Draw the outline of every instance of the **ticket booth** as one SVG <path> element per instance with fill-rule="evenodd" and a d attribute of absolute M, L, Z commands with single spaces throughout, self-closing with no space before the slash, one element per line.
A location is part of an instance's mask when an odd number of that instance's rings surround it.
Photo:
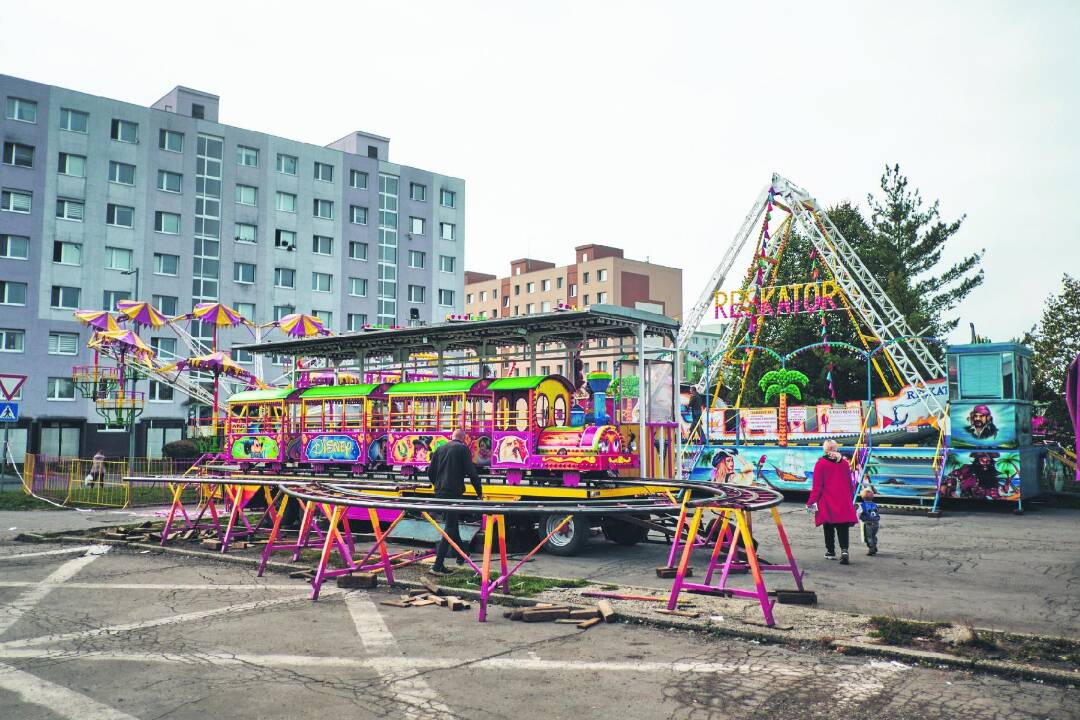
<path fill-rule="evenodd" d="M 1038 495 L 1038 449 L 1032 446 L 1032 420 L 1033 402 L 1031 349 L 1018 343 L 982 343 L 949 346 L 946 351 L 950 407 L 950 449 L 942 485 L 942 496 L 994 500 L 1018 501 Z"/>

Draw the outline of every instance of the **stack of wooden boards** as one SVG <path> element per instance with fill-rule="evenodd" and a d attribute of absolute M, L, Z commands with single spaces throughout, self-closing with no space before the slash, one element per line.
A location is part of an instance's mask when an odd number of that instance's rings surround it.
<path fill-rule="evenodd" d="M 504 617 L 511 620 L 527 622 L 553 622 L 563 624 L 574 624 L 580 629 L 587 629 L 601 622 L 612 622 L 615 617 L 615 613 L 609 601 L 601 600 L 594 608 L 584 608 L 568 605 L 558 605 L 551 603 L 539 603 L 531 607 L 512 610 L 504 612 Z"/>

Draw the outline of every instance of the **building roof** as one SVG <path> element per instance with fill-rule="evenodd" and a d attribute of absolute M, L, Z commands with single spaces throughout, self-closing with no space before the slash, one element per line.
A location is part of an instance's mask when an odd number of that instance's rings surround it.
<path fill-rule="evenodd" d="M 304 391 L 301 395 L 302 399 L 316 398 L 330 396 L 335 398 L 352 397 L 363 397 L 368 395 L 379 385 L 368 383 L 366 384 L 330 385 L 317 386 L 312 387 Z"/>
<path fill-rule="evenodd" d="M 229 398 L 229 402 L 254 402 L 280 400 L 286 398 L 296 390 L 290 386 L 285 388 L 276 388 L 260 390 L 244 391 L 234 394 Z"/>
<path fill-rule="evenodd" d="M 566 384 L 566 380 L 560 376 L 541 375 L 537 376 L 507 377 L 494 380 L 489 384 L 488 389 L 495 391 L 508 391 L 530 389 L 534 389 L 545 380 L 550 378 Z"/>
<path fill-rule="evenodd" d="M 421 381 L 398 383 L 385 390 L 388 395 L 411 394 L 457 394 L 467 392 L 481 380 L 478 379 L 460 379 L 454 380 Z"/>
<path fill-rule="evenodd" d="M 480 350 L 484 348 L 527 348 L 531 342 L 577 342 L 587 338 L 634 338 L 640 326 L 644 326 L 645 335 L 674 339 L 679 327 L 678 321 L 663 315 L 611 305 L 594 305 L 587 309 L 556 312 L 468 322 L 451 322 L 389 330 L 377 330 L 324 337 L 285 340 L 233 346 L 253 353 L 291 356 L 323 357 L 335 360 L 352 359 L 361 354 L 368 358 L 391 357 L 412 353 L 454 350 Z"/>

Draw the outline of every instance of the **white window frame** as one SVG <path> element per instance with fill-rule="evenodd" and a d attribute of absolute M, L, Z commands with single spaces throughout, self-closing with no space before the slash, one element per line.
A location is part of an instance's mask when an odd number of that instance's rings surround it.
<path fill-rule="evenodd" d="M 5 115 L 7 119 L 30 124 L 36 124 L 37 110 L 37 101 L 16 97 L 8 97 L 7 99 Z M 19 116 L 23 114 L 22 110 L 24 106 L 32 110 L 33 119 L 28 119 Z"/>
<path fill-rule="evenodd" d="M 183 183 L 183 174 L 160 169 L 158 169 L 157 188 L 159 191 L 177 194 L 182 193 Z M 168 180 L 175 177 L 179 182 L 177 189 L 174 190 L 168 187 Z"/>
<path fill-rule="evenodd" d="M 410 217 L 410 234 L 423 236 L 425 233 L 426 223 L 425 218 L 419 217 Z"/>
<path fill-rule="evenodd" d="M 295 269 L 290 268 L 276 267 L 274 270 L 274 288 L 291 289 L 295 290 Z M 291 273 L 291 284 L 287 285 L 281 283 L 286 274 L 287 273 Z"/>
<path fill-rule="evenodd" d="M 56 218 L 73 222 L 83 222 L 85 214 L 85 203 L 80 201 L 64 198 L 57 198 L 57 204 L 63 203 L 64 215 L 57 214 Z M 69 214 L 69 209 L 79 208 L 78 212 L 73 214 Z"/>
<path fill-rule="evenodd" d="M 456 192 L 445 189 L 440 189 L 440 206 L 448 208 L 456 208 Z M 447 196 L 449 196 L 449 203 L 446 202 Z"/>
<path fill-rule="evenodd" d="M 253 207 L 258 207 L 258 187 L 241 184 L 237 184 L 235 191 L 235 201 L 237 204 Z M 243 198 L 247 191 L 251 191 L 252 202 L 246 202 Z"/>
<path fill-rule="evenodd" d="M 427 186 L 423 184 L 412 182 L 410 182 L 410 187 L 409 196 L 411 200 L 419 202 L 426 202 L 426 192 Z M 419 198 L 414 191 L 415 189 L 419 189 Z"/>
<path fill-rule="evenodd" d="M 361 241 L 350 241 L 349 246 L 349 258 L 355 260 L 365 262 L 368 260 L 368 243 Z M 359 257 L 353 253 L 354 248 L 363 248 L 363 256 Z"/>
<path fill-rule="evenodd" d="M 282 174 L 296 176 L 299 161 L 298 157 L 283 153 L 277 153 L 276 160 L 276 172 Z M 290 173 L 286 168 L 288 164 L 288 160 L 292 160 L 292 170 Z"/>
<path fill-rule="evenodd" d="M 52 262 L 55 264 L 70 266 L 81 266 L 83 249 L 82 244 L 68 241 L 56 240 L 53 244 L 53 258 Z M 61 258 L 65 255 L 62 249 L 69 247 L 74 248 L 78 256 L 78 262 L 68 262 L 61 260 L 56 260 L 56 251 L 58 244 L 61 249 Z"/>
<path fill-rule="evenodd" d="M 450 289 L 440 288 L 438 291 L 438 302 L 441 307 L 453 307 L 454 301 L 454 291 Z M 444 293 L 449 293 L 449 302 L 444 302 Z M 530 309 L 533 304 L 529 304 Z"/>
<path fill-rule="evenodd" d="M 368 173 L 360 170 L 352 169 L 350 172 L 350 188 L 364 190 L 368 189 Z M 362 184 L 356 184 L 357 178 L 362 178 Z"/>
<path fill-rule="evenodd" d="M 47 348 L 47 354 L 51 355 L 72 356 L 77 356 L 79 352 L 79 334 L 66 332 L 51 331 L 48 333 Z"/>
<path fill-rule="evenodd" d="M 334 201 L 320 198 L 313 198 L 313 217 L 324 219 L 332 220 L 334 215 Z"/>
<path fill-rule="evenodd" d="M 234 282 L 238 284 L 251 285 L 255 283 L 257 269 L 255 263 L 239 262 L 234 262 L 234 267 L 233 278 Z M 241 272 L 248 269 L 246 268 L 250 268 L 250 279 L 245 279 L 245 272 Z"/>
<path fill-rule="evenodd" d="M 286 212 L 295 214 L 297 211 L 297 194 L 289 193 L 282 191 L 277 191 L 276 196 L 276 210 L 280 212 Z M 291 197 L 291 210 L 283 206 L 283 201 L 290 199 Z"/>
<path fill-rule="evenodd" d="M 456 226 L 454 223 L 440 222 L 440 239 L 447 241 L 456 241 Z"/>
<path fill-rule="evenodd" d="M 368 209 L 366 206 L 352 205 L 350 207 L 350 224 L 367 225 L 368 221 Z M 363 221 L 358 221 L 357 218 L 358 211 L 362 211 L 363 217 Z"/>
<path fill-rule="evenodd" d="M 408 295 L 408 302 L 415 304 L 422 304 L 426 302 L 426 287 L 422 285 L 412 285 L 410 284 L 407 291 Z M 419 299 L 415 299 L 418 294 Z M 413 292 L 415 291 L 420 291 L 417 293 Z"/>
<path fill-rule="evenodd" d="M 318 161 L 314 161 L 314 179 L 317 181 L 333 183 L 334 178 L 334 165 Z M 323 177 L 323 173 L 319 171 L 328 171 L 329 177 Z"/>
<path fill-rule="evenodd" d="M 138 123 L 131 121 L 112 117 L 110 125 L 110 138 L 114 141 L 130 144 L 138 144 Z M 123 139 L 123 129 L 130 126 L 134 128 L 134 139 Z"/>
<path fill-rule="evenodd" d="M 10 189 L 6 189 L 2 191 L 2 196 L 6 196 L 7 202 L 0 202 L 0 211 L 11 212 L 21 214 L 30 214 L 32 210 L 33 196 L 32 192 Z M 17 204 L 13 201 L 17 198 L 25 198 L 25 205 Z M 22 207 L 26 209 L 17 209 Z"/>
<path fill-rule="evenodd" d="M 312 235 L 312 253 L 316 255 L 329 256 L 333 256 L 334 237 L 323 235 Z M 321 247 L 324 243 L 328 246 L 326 251 L 322 251 Z"/>
<path fill-rule="evenodd" d="M 253 147 L 242 145 L 237 145 L 237 165 L 245 167 L 258 167 L 259 163 L 259 149 Z M 244 162 L 248 158 L 253 158 L 255 162 Z"/>
<path fill-rule="evenodd" d="M 455 272 L 456 262 L 456 257 L 451 255 L 440 255 L 440 261 L 439 266 L 440 272 L 451 274 Z M 450 269 L 446 269 L 444 260 L 449 260 Z"/>
<path fill-rule="evenodd" d="M 348 277 L 348 295 L 355 297 L 367 297 L 368 289 L 368 279 L 359 277 Z M 355 292 L 358 288 L 361 292 Z"/>
<path fill-rule="evenodd" d="M 13 328 L 0 328 L 0 353 L 16 354 L 25 352 L 25 330 Z M 16 339 L 18 348 L 10 350 L 7 346 L 9 338 Z"/>
<path fill-rule="evenodd" d="M 357 332 L 363 329 L 368 323 L 366 313 L 347 313 L 347 327 L 349 332 Z M 355 318 L 357 322 L 353 322 Z"/>
<path fill-rule="evenodd" d="M 297 232 L 278 228 L 275 232 L 275 248 L 283 249 L 296 247 L 296 233 Z M 287 234 L 290 235 L 291 239 L 285 240 L 283 236 Z"/>
<path fill-rule="evenodd" d="M 256 244 L 258 239 L 258 226 L 250 223 L 235 223 L 234 228 L 234 241 L 249 244 Z M 251 228 L 251 234 L 253 236 L 249 239 L 241 236 L 240 233 L 241 228 Z"/>
<path fill-rule="evenodd" d="M 426 266 L 426 252 L 415 250 L 408 250 L 408 267 L 415 269 L 424 269 Z M 413 260 L 416 255 L 419 259 L 419 264 L 414 264 Z"/>
<path fill-rule="evenodd" d="M 105 269 L 123 271 L 132 271 L 134 264 L 134 253 L 131 249 L 111 246 L 104 247 Z M 124 257 L 123 253 L 127 253 L 127 258 L 128 262 L 126 267 L 122 267 L 114 265 L 116 257 Z"/>
<path fill-rule="evenodd" d="M 50 309 L 60 309 L 64 310 L 71 309 L 78 309 L 81 302 L 81 289 L 76 287 L 57 285 L 50 286 Z M 52 304 L 52 291 L 57 288 L 60 288 L 59 298 L 61 303 L 63 302 L 64 290 L 74 290 L 77 297 L 73 305 L 67 306 L 69 305 Z"/>
<path fill-rule="evenodd" d="M 136 166 L 129 163 L 124 163 L 110 159 L 108 169 L 108 182 L 131 187 L 135 185 L 135 176 Z M 120 170 L 124 168 L 131 168 L 131 182 L 125 182 L 119 178 Z M 114 169 L 117 171 L 114 174 Z"/>
<path fill-rule="evenodd" d="M 179 235 L 181 230 L 182 219 L 180 215 L 176 213 L 172 213 L 165 211 L 155 211 L 154 227 L 156 233 L 168 235 Z M 166 227 L 165 218 L 175 218 L 176 224 L 176 232 L 170 232 Z"/>
<path fill-rule="evenodd" d="M 3 159 L 3 164 L 26 169 L 33 169 L 35 164 L 36 146 L 29 145 L 11 140 L 3 143 L 4 149 L 6 152 L 7 147 L 11 146 L 11 162 L 8 162 L 8 158 L 5 152 Z M 15 162 L 18 148 L 29 149 L 29 164 L 22 164 Z"/>
<path fill-rule="evenodd" d="M 179 275 L 179 265 L 180 259 L 178 255 L 167 253 L 154 253 L 153 257 L 154 265 L 153 275 L 168 276 L 174 277 Z M 171 273 L 164 270 L 165 258 L 175 258 L 175 263 L 176 271 Z"/>
<path fill-rule="evenodd" d="M 175 153 L 182 153 L 185 142 L 184 133 L 174 130 L 163 128 L 159 130 L 159 149 L 165 151 Z M 175 149 L 170 146 L 169 139 L 174 137 L 179 137 L 179 149 Z"/>
<path fill-rule="evenodd" d="M 26 236 L 4 233 L 0 233 L 0 258 L 11 260 L 28 260 L 29 256 L 30 242 L 30 238 Z M 25 250 L 25 254 L 21 255 L 12 254 L 12 250 L 13 240 L 22 240 Z"/>
<path fill-rule="evenodd" d="M 28 283 L 5 280 L 0 280 L 0 305 L 19 307 L 26 307 L 26 300 L 29 290 Z M 23 302 L 11 302 L 8 297 L 9 293 L 9 287 L 20 286 L 23 288 Z"/>
<path fill-rule="evenodd" d="M 76 390 L 73 381 L 68 377 L 49 377 L 47 380 L 47 393 L 46 400 L 52 402 L 74 402 L 76 399 Z M 71 393 L 70 397 L 53 395 L 53 389 L 63 387 L 70 388 Z"/>
<path fill-rule="evenodd" d="M 88 134 L 89 118 L 89 113 L 69 108 L 61 108 L 60 113 L 60 122 L 59 129 L 63 131 L 74 132 L 84 134 Z M 70 119 L 77 115 L 81 115 L 85 120 L 84 129 L 80 130 L 71 128 Z M 66 126 L 64 120 L 69 120 Z"/>
<path fill-rule="evenodd" d="M 333 286 L 333 274 L 313 271 L 311 277 L 311 286 L 312 292 L 327 293 L 331 293 Z M 326 282 L 325 290 L 322 286 L 324 279 Z"/>
<path fill-rule="evenodd" d="M 115 227 L 132 229 L 134 225 L 135 208 L 131 206 L 127 206 L 116 203 L 107 203 L 107 210 L 106 224 L 111 227 Z M 131 218 L 131 224 L 127 225 L 121 224 L 117 222 L 122 210 L 130 210 Z M 113 217 L 111 222 L 108 216 L 111 210 Z"/>

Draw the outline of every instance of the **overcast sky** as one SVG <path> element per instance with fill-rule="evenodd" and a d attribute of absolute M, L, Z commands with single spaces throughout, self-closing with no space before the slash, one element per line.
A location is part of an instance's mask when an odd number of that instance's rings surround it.
<path fill-rule="evenodd" d="M 958 309 L 964 323 L 953 339 L 965 339 L 968 320 L 983 334 L 1004 341 L 1032 325 L 1064 270 L 1080 274 L 1080 234 L 1069 218 L 1080 196 L 1078 111 L 1080 107 L 1080 2 L 716 2 L 354 2 L 18 3 L 6 0 L 0 72 L 147 105 L 178 83 L 221 95 L 221 121 L 322 145 L 358 128 L 391 137 L 391 160 L 466 179 L 466 269 L 506 274 L 510 259 L 527 255 L 566 264 L 576 244 L 603 243 L 624 247 L 628 256 L 684 268 L 684 301 L 694 302 L 758 192 L 775 170 L 806 188 L 828 206 L 846 198 L 864 205 L 887 163 L 897 163 L 928 199 L 939 198 L 944 218 L 968 217 L 949 254 L 954 257 L 985 247 L 986 282 Z"/>

